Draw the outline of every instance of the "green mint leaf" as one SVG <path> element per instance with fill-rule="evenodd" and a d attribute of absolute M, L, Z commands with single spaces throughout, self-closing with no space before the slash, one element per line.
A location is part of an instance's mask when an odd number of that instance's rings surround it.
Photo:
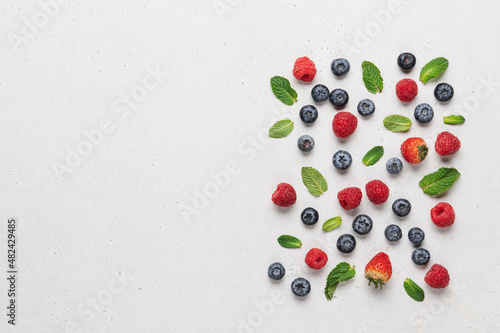
<path fill-rule="evenodd" d="M 432 60 L 425 65 L 422 69 L 420 73 L 420 78 L 418 79 L 424 83 L 425 83 L 430 80 L 430 79 L 435 78 L 442 74 L 447 68 L 449 64 L 449 62 L 446 58 L 442 57 L 439 57 Z"/>
<path fill-rule="evenodd" d="M 301 170 L 302 180 L 304 184 L 312 195 L 319 196 L 328 190 L 328 186 L 326 180 L 320 172 L 315 169 L 311 167 L 303 167 Z"/>
<path fill-rule="evenodd" d="M 333 297 L 333 295 L 339 283 L 340 282 L 332 282 L 334 283 L 327 284 L 325 288 L 325 295 L 328 300 L 331 300 Z"/>
<path fill-rule="evenodd" d="M 342 220 L 340 216 L 329 219 L 325 222 L 324 223 L 322 227 L 322 230 L 326 232 L 332 231 L 334 229 L 340 226 L 342 222 Z"/>
<path fill-rule="evenodd" d="M 454 168 L 448 168 L 442 167 L 437 171 L 433 173 L 427 175 L 423 177 L 419 184 L 423 191 L 425 193 L 431 196 L 439 195 L 449 189 L 460 176 L 460 173 Z"/>
<path fill-rule="evenodd" d="M 380 70 L 372 63 L 368 61 L 363 61 L 362 65 L 363 73 L 363 80 L 365 84 L 366 89 L 370 92 L 375 94 L 383 90 L 383 79 L 380 74 Z"/>
<path fill-rule="evenodd" d="M 341 262 L 328 274 L 327 281 L 325 289 L 325 295 L 327 299 L 332 299 L 334 293 L 339 283 L 345 281 L 349 280 L 355 276 L 355 267 L 345 262 Z"/>
<path fill-rule="evenodd" d="M 287 235 L 281 235 L 277 240 L 280 245 L 285 248 L 299 248 L 302 246 L 302 242 L 297 238 L 293 236 Z"/>
<path fill-rule="evenodd" d="M 394 132 L 404 132 L 409 130 L 412 124 L 411 120 L 409 118 L 399 115 L 392 115 L 385 117 L 385 118 L 383 122 L 385 127 L 391 131 Z"/>
<path fill-rule="evenodd" d="M 414 282 L 411 279 L 407 278 L 404 282 L 404 288 L 407 294 L 413 299 L 418 302 L 422 302 L 425 298 L 425 294 L 423 290 Z"/>
<path fill-rule="evenodd" d="M 272 90 L 274 94 L 280 101 L 286 105 L 293 105 L 297 100 L 297 92 L 292 88 L 288 79 L 278 76 L 274 76 L 276 77 L 271 78 L 270 82 Z"/>
<path fill-rule="evenodd" d="M 459 115 L 452 115 L 450 116 L 444 116 L 443 118 L 443 122 L 446 124 L 453 124 L 451 125 L 458 124 L 462 124 L 465 122 L 465 118 L 463 116 Z"/>
<path fill-rule="evenodd" d="M 375 147 L 368 151 L 363 158 L 362 161 L 366 166 L 370 166 L 373 165 L 380 160 L 384 153 L 384 148 L 381 146 L 375 146 Z"/>
<path fill-rule="evenodd" d="M 269 130 L 269 137 L 274 138 L 281 138 L 285 137 L 292 132 L 294 128 L 294 124 L 291 120 L 287 119 L 283 120 L 281 120 L 275 123 Z"/>

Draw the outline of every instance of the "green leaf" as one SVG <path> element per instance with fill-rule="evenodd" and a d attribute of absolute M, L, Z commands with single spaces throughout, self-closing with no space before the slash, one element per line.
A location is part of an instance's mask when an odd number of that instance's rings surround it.
<path fill-rule="evenodd" d="M 287 235 L 281 235 L 277 240 L 280 245 L 285 248 L 299 248 L 302 246 L 302 242 L 297 238 L 293 236 Z"/>
<path fill-rule="evenodd" d="M 442 167 L 437 171 L 433 173 L 427 175 L 423 177 L 419 184 L 423 191 L 425 193 L 431 196 L 439 195 L 449 189 L 460 176 L 461 174 L 454 168 L 448 168 Z"/>
<path fill-rule="evenodd" d="M 391 131 L 394 132 L 404 132 L 409 130 L 412 124 L 411 120 L 409 118 L 399 115 L 392 115 L 385 117 L 385 118 L 383 122 L 385 127 Z"/>
<path fill-rule="evenodd" d="M 451 125 L 458 124 L 462 124 L 465 122 L 465 118 L 463 116 L 459 115 L 452 115 L 450 116 L 444 116 L 443 118 L 443 122 L 446 124 L 453 124 Z"/>
<path fill-rule="evenodd" d="M 270 81 L 271 87 L 274 94 L 281 102 L 287 105 L 293 105 L 297 100 L 297 93 L 291 86 L 289 80 L 283 77 L 278 76 L 274 76 Z"/>
<path fill-rule="evenodd" d="M 384 153 L 384 148 L 381 146 L 376 146 L 366 153 L 362 160 L 363 164 L 367 166 L 369 166 L 373 165 L 380 160 Z"/>
<path fill-rule="evenodd" d="M 420 73 L 420 78 L 418 79 L 424 83 L 425 83 L 430 80 L 430 79 L 435 78 L 442 74 L 447 68 L 449 64 L 449 62 L 446 58 L 442 57 L 439 57 L 432 60 L 425 65 L 422 69 Z"/>
<path fill-rule="evenodd" d="M 411 279 L 407 278 L 404 282 L 404 288 L 407 294 L 413 299 L 418 302 L 422 302 L 425 298 L 425 294 L 423 290 L 414 282 Z"/>
<path fill-rule="evenodd" d="M 328 190 L 328 186 L 326 180 L 320 172 L 315 169 L 311 167 L 303 167 L 301 170 L 302 180 L 304 184 L 312 195 L 319 196 Z"/>
<path fill-rule="evenodd" d="M 281 120 L 275 123 L 269 130 L 269 137 L 274 138 L 281 138 L 285 137 L 292 132 L 294 128 L 294 124 L 291 120 L 287 119 L 283 120 Z"/>
<path fill-rule="evenodd" d="M 340 226 L 342 222 L 342 220 L 340 216 L 329 219 L 325 222 L 324 223 L 322 227 L 322 230 L 326 232 L 332 231 L 334 229 Z"/>
<path fill-rule="evenodd" d="M 327 281 L 325 289 L 325 295 L 327 299 L 332 299 L 334 293 L 337 287 L 340 282 L 348 281 L 355 276 L 355 267 L 345 262 L 341 262 L 328 274 Z"/>
<path fill-rule="evenodd" d="M 370 92 L 374 94 L 383 90 L 383 79 L 380 74 L 380 70 L 372 63 L 368 61 L 363 61 L 362 65 L 363 73 L 363 80 L 365 84 L 366 89 Z"/>

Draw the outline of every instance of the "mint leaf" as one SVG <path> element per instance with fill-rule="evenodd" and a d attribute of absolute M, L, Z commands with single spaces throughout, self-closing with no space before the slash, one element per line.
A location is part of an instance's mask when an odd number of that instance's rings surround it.
<path fill-rule="evenodd" d="M 414 282 L 411 279 L 407 278 L 404 282 L 404 288 L 407 294 L 413 299 L 418 302 L 422 302 L 425 298 L 425 294 L 423 290 Z"/>
<path fill-rule="evenodd" d="M 340 226 L 342 222 L 342 220 L 340 216 L 329 219 L 325 222 L 324 223 L 322 227 L 322 230 L 326 232 L 332 231 L 334 229 Z"/>
<path fill-rule="evenodd" d="M 409 130 L 412 124 L 411 120 L 409 118 L 399 115 L 392 115 L 385 117 L 385 118 L 383 122 L 385 127 L 391 131 L 394 132 L 404 132 Z"/>
<path fill-rule="evenodd" d="M 369 166 L 373 165 L 380 160 L 384 153 L 384 148 L 381 146 L 376 146 L 366 153 L 362 160 L 363 164 L 367 166 Z"/>
<path fill-rule="evenodd" d="M 293 131 L 294 127 L 294 123 L 289 119 L 284 119 L 286 120 L 281 120 L 275 123 L 269 130 L 269 137 L 274 138 L 281 138 L 285 137 Z"/>
<path fill-rule="evenodd" d="M 425 65 L 422 69 L 420 73 L 420 78 L 418 79 L 424 83 L 433 78 L 435 78 L 442 74 L 447 68 L 449 64 L 449 62 L 446 58 L 442 57 L 439 57 L 432 60 Z"/>
<path fill-rule="evenodd" d="M 274 94 L 281 102 L 289 106 L 294 104 L 297 100 L 297 93 L 291 86 L 289 80 L 283 77 L 278 76 L 274 76 L 270 81 L 271 87 Z"/>
<path fill-rule="evenodd" d="M 355 276 L 355 267 L 345 262 L 341 262 L 328 274 L 327 281 L 325 289 L 325 295 L 327 299 L 332 299 L 334 293 L 339 283 L 345 281 L 349 280 Z"/>
<path fill-rule="evenodd" d="M 451 125 L 457 124 L 461 124 L 465 122 L 465 118 L 463 116 L 459 115 L 452 115 L 450 116 L 444 116 L 443 118 L 443 122 L 446 124 L 453 124 Z"/>
<path fill-rule="evenodd" d="M 303 167 L 301 170 L 302 180 L 304 184 L 312 195 L 319 196 L 328 190 L 328 186 L 326 181 L 322 174 L 314 168 L 310 167 Z"/>
<path fill-rule="evenodd" d="M 425 193 L 431 196 L 439 195 L 449 189 L 460 176 L 461 174 L 454 168 L 448 168 L 442 167 L 437 171 L 433 173 L 427 175 L 423 177 L 419 184 L 423 191 Z"/>
<path fill-rule="evenodd" d="M 375 94 L 382 91 L 383 87 L 383 79 L 380 74 L 380 70 L 372 63 L 368 61 L 363 61 L 362 65 L 363 73 L 363 80 L 365 84 L 366 89 L 370 92 Z"/>
<path fill-rule="evenodd" d="M 281 235 L 277 240 L 280 245 L 285 248 L 299 248 L 302 246 L 302 242 L 297 238 L 293 236 L 287 235 Z"/>

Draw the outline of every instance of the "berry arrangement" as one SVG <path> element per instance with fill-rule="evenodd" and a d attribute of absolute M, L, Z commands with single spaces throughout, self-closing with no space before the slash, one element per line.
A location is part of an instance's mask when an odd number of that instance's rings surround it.
<path fill-rule="evenodd" d="M 318 108 L 328 100 L 335 111 L 332 123 L 333 134 L 343 141 L 348 140 L 358 127 L 358 119 L 352 112 L 341 111 L 349 106 L 349 93 L 340 87 L 331 90 L 324 84 L 315 84 L 311 91 L 311 97 L 316 105 L 304 105 L 299 112 L 300 120 L 308 126 L 314 126 L 319 114 Z M 454 168 L 443 167 L 423 177 L 418 184 L 424 194 L 432 196 L 440 195 L 451 188 L 461 174 Z M 364 273 L 369 285 L 382 288 L 392 277 L 392 264 L 388 255 L 381 251 L 366 264 Z M 354 234 L 344 233 L 338 237 L 336 245 L 338 251 L 345 254 L 355 251 L 357 241 L 354 235 L 363 236 L 371 232 L 374 222 L 367 214 L 358 214 L 351 223 Z M 422 137 L 409 137 L 400 144 L 401 158 L 409 164 L 423 163 L 431 151 Z M 324 292 L 327 299 L 331 299 L 339 283 L 356 277 L 355 267 L 342 261 L 328 275 Z M 408 239 L 416 248 L 409 257 L 418 266 L 426 266 L 431 260 L 431 253 L 421 246 L 425 238 L 425 231 L 414 226 L 408 232 Z M 327 181 L 319 171 L 308 165 L 301 170 L 302 181 L 309 192 L 318 197 L 328 190 Z M 384 205 L 389 198 L 390 187 L 381 179 L 373 179 L 364 185 L 364 195 L 374 205 Z M 274 94 L 282 103 L 290 106 L 297 102 L 297 93 L 285 77 L 276 76 L 271 79 L 271 87 Z M 384 87 L 380 70 L 372 62 L 364 61 L 361 65 L 363 72 L 363 81 L 367 90 L 374 94 L 381 93 Z M 455 211 L 448 202 L 439 202 L 430 211 L 430 219 L 438 228 L 448 228 L 455 223 Z M 461 146 L 460 140 L 450 132 L 444 131 L 438 135 L 434 147 L 439 156 L 450 156 L 456 154 Z M 339 190 L 337 197 L 340 206 L 347 211 L 358 208 L 363 198 L 363 191 L 356 185 Z M 447 268 L 434 263 L 423 278 L 430 288 L 444 288 L 449 284 L 450 276 Z M 301 57 L 294 62 L 293 75 L 297 80 L 308 83 L 314 80 L 317 70 L 314 62 L 307 57 Z M 410 78 L 405 78 L 396 83 L 395 94 L 405 107 L 419 94 L 419 88 L 416 81 Z M 297 194 L 293 186 L 287 183 L 280 183 L 272 195 L 273 203 L 281 207 L 289 207 L 296 203 Z M 429 61 L 421 70 L 419 79 L 423 84 L 438 77 L 447 69 L 449 61 L 441 57 Z M 384 117 L 384 127 L 393 132 L 407 132 L 413 122 L 405 116 L 395 114 Z M 328 263 L 328 255 L 320 248 L 311 248 L 304 259 L 307 266 L 313 270 L 321 270 Z M 415 120 L 422 125 L 430 124 L 436 115 L 434 110 L 427 102 L 416 105 L 413 113 Z M 341 149 L 333 154 L 332 164 L 341 174 L 353 164 L 353 158 L 348 151 Z M 294 124 L 289 118 L 275 123 L 268 132 L 271 138 L 284 138 L 294 130 Z M 400 219 L 405 219 L 411 212 L 412 206 L 409 200 L 399 197 L 392 204 L 392 212 Z M 453 87 L 447 83 L 439 83 L 434 90 L 435 99 L 443 105 L 454 96 Z M 306 278 L 298 277 L 291 284 L 291 290 L 296 296 L 303 297 L 311 293 L 311 284 Z M 403 283 L 404 290 L 413 299 L 420 302 L 425 298 L 424 290 L 408 277 Z M 397 57 L 397 64 L 403 72 L 410 73 L 416 64 L 416 58 L 412 53 L 404 52 Z M 351 65 L 347 59 L 339 58 L 332 61 L 331 68 L 334 77 L 339 78 L 349 73 Z M 306 207 L 300 217 L 303 224 L 312 229 L 319 220 L 319 213 L 314 207 Z M 382 158 L 385 149 L 381 146 L 375 146 L 364 155 L 362 163 L 367 166 L 375 164 Z M 389 244 L 403 239 L 403 232 L 397 224 L 388 224 L 383 233 Z M 375 103 L 367 98 L 357 102 L 357 112 L 364 118 L 369 118 L 376 110 Z M 391 157 L 386 162 L 386 171 L 394 177 L 403 171 L 403 161 L 397 157 Z M 315 142 L 312 136 L 304 133 L 297 141 L 298 149 L 306 154 L 314 148 Z M 302 242 L 295 236 L 283 235 L 278 238 L 278 243 L 285 248 L 302 248 Z M 285 275 L 285 267 L 276 261 L 268 267 L 268 276 L 273 280 L 281 280 Z M 342 225 L 342 218 L 338 216 L 327 220 L 322 226 L 323 232 L 329 232 Z M 465 119 L 462 115 L 443 116 L 443 123 L 453 125 L 464 123 Z"/>

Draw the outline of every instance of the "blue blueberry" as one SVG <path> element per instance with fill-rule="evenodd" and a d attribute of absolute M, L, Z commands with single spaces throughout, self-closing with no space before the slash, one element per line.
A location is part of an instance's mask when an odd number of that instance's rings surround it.
<path fill-rule="evenodd" d="M 356 245 L 356 240 L 354 236 L 350 234 L 343 234 L 338 238 L 337 243 L 337 248 L 340 252 L 345 253 L 349 253 L 353 251 L 355 249 Z"/>
<path fill-rule="evenodd" d="M 365 214 L 361 214 L 356 217 L 353 222 L 352 226 L 354 231 L 359 234 L 362 235 L 368 234 L 371 230 L 373 226 L 373 222 L 371 218 Z"/>
<path fill-rule="evenodd" d="M 336 168 L 340 170 L 345 170 L 351 166 L 352 162 L 352 158 L 349 152 L 348 152 L 344 150 L 339 150 L 333 155 L 332 162 L 335 167 Z"/>
<path fill-rule="evenodd" d="M 405 52 L 400 54 L 397 61 L 398 65 L 403 71 L 408 72 L 414 67 L 416 63 L 416 59 L 414 55 L 410 53 Z"/>
<path fill-rule="evenodd" d="M 392 206 L 392 209 L 395 214 L 400 217 L 404 217 L 408 215 L 410 213 L 411 209 L 411 204 L 407 199 L 403 199 L 401 198 L 396 200 L 395 200 Z"/>
<path fill-rule="evenodd" d="M 319 84 L 315 86 L 314 86 L 311 92 L 311 95 L 314 101 L 317 102 L 322 102 L 326 101 L 329 97 L 329 90 L 325 85 Z"/>
<path fill-rule="evenodd" d="M 395 242 L 400 240 L 402 236 L 402 231 L 399 226 L 395 225 L 396 224 L 392 224 L 388 226 L 387 226 L 385 230 L 385 235 L 386 239 L 392 242 Z"/>
<path fill-rule="evenodd" d="M 272 264 L 271 264 L 268 269 L 268 275 L 271 279 L 276 280 L 280 280 L 285 274 L 285 269 L 281 263 L 276 262 Z"/>
<path fill-rule="evenodd" d="M 319 218 L 319 216 L 318 211 L 311 207 L 307 207 L 309 208 L 304 209 L 302 213 L 301 214 L 301 219 L 304 224 L 309 225 L 313 225 L 318 222 Z"/>
<path fill-rule="evenodd" d="M 348 93 L 345 90 L 341 89 L 335 89 L 330 93 L 329 98 L 330 102 L 337 108 L 342 108 L 348 103 L 349 97 Z"/>
<path fill-rule="evenodd" d="M 365 117 L 369 116 L 373 114 L 375 110 L 375 104 L 369 99 L 364 99 L 360 101 L 357 107 L 358 113 L 364 117 Z"/>
<path fill-rule="evenodd" d="M 307 135 L 302 135 L 298 140 L 297 144 L 299 149 L 304 152 L 308 152 L 312 150 L 313 149 L 315 144 L 314 140 L 311 136 Z"/>
<path fill-rule="evenodd" d="M 428 123 L 432 120 L 434 116 L 434 112 L 432 107 L 428 104 L 426 103 L 422 103 L 418 105 L 417 105 L 414 112 L 414 116 L 416 120 L 420 123 Z"/>
<path fill-rule="evenodd" d="M 429 262 L 430 258 L 430 254 L 429 251 L 423 248 L 418 248 L 412 252 L 412 259 L 415 264 L 420 265 L 425 265 Z"/>
<path fill-rule="evenodd" d="M 392 174 L 397 174 L 401 172 L 403 168 L 403 164 L 401 160 L 395 157 L 391 158 L 387 161 L 386 166 L 387 171 Z"/>
<path fill-rule="evenodd" d="M 450 85 L 446 83 L 441 83 L 436 86 L 434 91 L 434 95 L 438 101 L 444 102 L 448 101 L 453 97 L 454 93 L 453 87 Z"/>
<path fill-rule="evenodd" d="M 299 277 L 292 282 L 291 287 L 293 293 L 297 296 L 301 297 L 305 296 L 309 294 L 311 289 L 311 286 L 308 280 L 304 279 L 306 278 Z"/>
<path fill-rule="evenodd" d="M 342 76 L 348 73 L 350 69 L 350 65 L 348 61 L 344 58 L 339 58 L 332 61 L 331 66 L 332 73 L 337 76 Z"/>
<path fill-rule="evenodd" d="M 299 114 L 300 118 L 303 122 L 307 124 L 314 123 L 318 117 L 318 112 L 316 108 L 312 105 L 306 105 L 301 108 Z"/>
<path fill-rule="evenodd" d="M 425 238 L 425 234 L 423 230 L 417 227 L 414 227 L 409 230 L 408 235 L 409 240 L 415 245 L 420 245 L 424 239 Z"/>

